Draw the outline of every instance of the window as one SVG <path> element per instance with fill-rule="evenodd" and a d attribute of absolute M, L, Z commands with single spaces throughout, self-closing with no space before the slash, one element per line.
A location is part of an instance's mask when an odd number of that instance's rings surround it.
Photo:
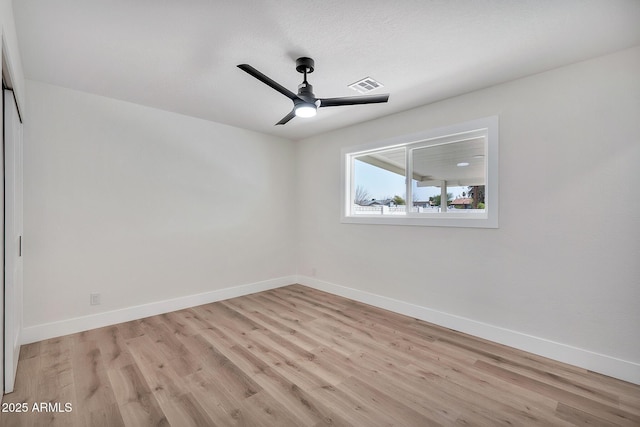
<path fill-rule="evenodd" d="M 498 228 L 498 117 L 491 117 L 448 127 L 437 129 L 358 147 L 343 150 L 343 207 L 342 222 L 352 223 L 439 226 Z"/>

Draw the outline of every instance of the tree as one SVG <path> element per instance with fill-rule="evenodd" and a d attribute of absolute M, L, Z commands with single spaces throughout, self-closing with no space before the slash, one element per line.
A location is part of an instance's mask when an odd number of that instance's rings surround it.
<path fill-rule="evenodd" d="M 354 203 L 360 205 L 362 205 L 371 200 L 371 196 L 367 189 L 360 185 L 359 184 L 356 188 L 355 193 Z"/>
<path fill-rule="evenodd" d="M 398 195 L 395 195 L 392 200 L 395 205 L 404 205 L 406 204 L 405 199 Z"/>
<path fill-rule="evenodd" d="M 439 193 L 438 195 L 429 197 L 429 200 L 433 206 L 440 206 L 441 204 L 441 196 Z M 447 193 L 447 204 L 448 206 L 448 202 L 453 198 L 453 193 Z"/>
<path fill-rule="evenodd" d="M 472 199 L 472 209 L 484 209 L 485 197 L 485 188 L 484 184 L 479 186 L 472 186 L 468 187 L 469 189 L 469 195 Z M 482 207 L 479 205 L 482 204 Z"/>

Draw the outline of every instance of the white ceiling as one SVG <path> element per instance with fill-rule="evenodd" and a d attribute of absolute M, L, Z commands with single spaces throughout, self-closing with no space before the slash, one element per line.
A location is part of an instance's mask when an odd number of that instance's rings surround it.
<path fill-rule="evenodd" d="M 412 108 L 456 95 L 640 44 L 640 0 L 401 0 L 238 0 L 234 1 L 196 0 L 15 0 L 13 4 L 22 62 L 27 78 L 292 139 L 298 139 Z M 301 77 L 295 70 L 295 58 L 308 55 L 316 61 L 316 70 L 309 78 L 317 97 L 360 95 L 346 86 L 368 75 L 386 85 L 372 94 L 390 92 L 390 103 L 320 109 L 316 117 L 309 119 L 296 118 L 284 126 L 274 126 L 292 107 L 290 100 L 235 67 L 246 62 L 296 93 Z"/>

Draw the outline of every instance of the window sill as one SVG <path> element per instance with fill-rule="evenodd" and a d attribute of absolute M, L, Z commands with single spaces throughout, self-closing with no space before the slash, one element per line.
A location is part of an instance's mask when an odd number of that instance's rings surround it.
<path fill-rule="evenodd" d="M 410 215 L 412 216 L 399 215 L 395 216 L 391 215 L 384 216 L 380 215 L 369 215 L 343 216 L 340 222 L 348 224 L 394 225 L 407 226 L 452 227 L 475 228 L 498 228 L 498 222 L 496 214 L 490 216 L 486 213 L 431 213 L 426 215 Z"/>

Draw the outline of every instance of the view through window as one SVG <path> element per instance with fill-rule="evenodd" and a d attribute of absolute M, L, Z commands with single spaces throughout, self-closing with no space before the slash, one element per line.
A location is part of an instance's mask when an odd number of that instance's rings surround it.
<path fill-rule="evenodd" d="M 371 222 L 366 218 L 396 218 L 394 224 L 406 223 L 420 225 L 456 225 L 450 222 L 425 222 L 420 219 L 464 219 L 489 220 L 489 209 L 497 210 L 497 206 L 489 207 L 489 197 L 497 201 L 497 170 L 490 170 L 490 158 L 492 154 L 497 157 L 497 124 L 497 117 L 491 133 L 489 127 L 448 134 L 443 132 L 438 136 L 401 144 L 345 153 L 347 197 L 343 220 L 347 222 Z M 497 226 L 497 218 L 490 222 L 466 222 L 461 225 L 492 227 Z M 489 191 L 489 177 L 493 178 L 493 190 Z M 358 218 L 358 221 L 349 221 L 349 218 Z M 408 223 L 401 218 L 412 219 Z"/>

